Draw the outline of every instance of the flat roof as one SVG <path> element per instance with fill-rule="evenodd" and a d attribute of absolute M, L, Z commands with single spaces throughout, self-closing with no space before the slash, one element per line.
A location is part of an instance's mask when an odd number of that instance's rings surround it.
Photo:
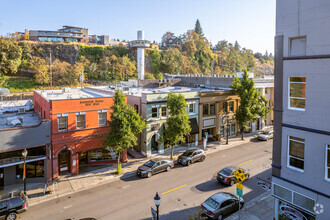
<path fill-rule="evenodd" d="M 192 92 L 197 91 L 204 92 L 211 91 L 232 90 L 231 88 L 202 88 L 192 87 L 176 86 L 172 86 L 160 88 L 151 88 L 133 87 L 129 87 L 125 85 L 119 84 L 116 86 L 102 86 L 86 87 L 87 91 L 90 87 L 91 90 L 97 90 L 101 92 L 103 91 L 106 92 L 111 92 L 112 90 L 113 94 L 116 90 L 116 89 L 121 88 L 123 91 L 125 95 L 129 95 L 141 97 L 143 93 L 144 94 L 152 94 L 163 93 L 178 92 L 176 93 L 185 92 Z M 126 88 L 127 90 L 123 89 Z"/>
<path fill-rule="evenodd" d="M 21 113 L 16 113 L 18 112 L 12 113 L 8 113 L 0 114 L 0 129 L 4 129 L 16 127 L 22 127 L 38 125 L 41 121 L 42 120 L 39 116 L 38 114 L 33 111 L 27 111 L 29 112 Z M 13 120 L 19 120 L 21 121 L 20 126 L 14 126 L 9 122 Z"/>
<path fill-rule="evenodd" d="M 84 88 L 83 89 L 79 88 L 63 88 L 60 90 L 36 90 L 35 92 L 37 93 L 47 100 L 60 100 L 79 99 L 84 99 L 97 98 L 108 97 L 112 97 L 115 95 L 110 94 L 106 94 L 89 90 L 88 90 Z"/>

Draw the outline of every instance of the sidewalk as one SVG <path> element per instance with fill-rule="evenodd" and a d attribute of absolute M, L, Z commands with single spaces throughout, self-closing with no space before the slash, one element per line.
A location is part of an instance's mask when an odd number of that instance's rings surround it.
<path fill-rule="evenodd" d="M 127 163 L 123 163 L 122 166 L 123 174 L 119 175 L 115 174 L 117 164 L 112 164 L 104 168 L 73 176 L 62 176 L 51 184 L 47 189 L 48 193 L 44 194 L 45 184 L 27 184 L 27 194 L 29 198 L 29 205 L 32 206 L 43 202 L 74 193 L 97 186 L 115 181 L 123 178 L 127 178 L 136 175 L 136 171 L 138 167 L 150 159 L 150 158 L 141 158 L 137 159 L 130 159 Z M 250 142 L 251 139 L 255 137 L 255 134 L 247 134 L 244 141 L 242 141 L 240 136 L 228 139 L 230 144 L 226 145 L 226 140 L 222 140 L 220 144 L 217 142 L 211 142 L 207 144 L 206 154 L 210 154 L 219 151 L 228 149 L 238 145 Z M 171 148 L 164 150 L 164 154 L 152 156 L 151 158 L 155 157 L 160 158 L 169 158 Z M 178 147 L 174 149 L 174 158 L 178 158 L 176 157 L 187 149 L 187 147 Z M 4 193 L 8 193 L 11 191 L 23 190 L 22 184 L 12 189 L 16 190 L 6 189 Z M 204 146 L 198 146 L 201 148 Z"/>
<path fill-rule="evenodd" d="M 241 211 L 240 219 L 245 220 L 271 220 L 275 217 L 273 215 L 274 205 L 274 200 L 271 196 L 271 192 L 269 191 L 268 191 L 248 202 L 247 202 Z M 239 213 L 237 212 L 225 219 L 228 220 L 238 220 L 239 218 Z"/>

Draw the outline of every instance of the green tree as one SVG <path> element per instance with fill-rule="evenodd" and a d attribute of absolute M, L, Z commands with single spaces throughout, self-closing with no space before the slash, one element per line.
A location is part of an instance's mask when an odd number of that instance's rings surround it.
<path fill-rule="evenodd" d="M 248 78 L 247 70 L 245 70 L 243 76 L 241 80 L 235 77 L 231 86 L 230 86 L 239 97 L 240 99 L 240 104 L 235 114 L 235 118 L 240 127 L 240 131 L 242 136 L 242 140 L 244 140 L 244 130 L 246 129 L 249 122 L 254 122 L 258 119 L 257 116 L 259 116 L 264 119 L 265 119 L 267 115 L 270 111 L 267 107 L 269 101 L 254 87 L 254 83 L 253 79 Z"/>
<path fill-rule="evenodd" d="M 46 84 L 50 83 L 50 79 L 49 66 L 45 60 L 39 57 L 33 57 L 30 62 L 31 68 L 34 72 L 34 80 L 36 84 Z"/>
<path fill-rule="evenodd" d="M 189 115 L 186 111 L 187 105 L 185 98 L 182 94 L 169 93 L 167 100 L 167 107 L 169 111 L 169 116 L 166 121 L 168 126 L 164 130 L 163 135 L 159 138 L 160 142 L 164 142 L 164 144 L 171 147 L 171 153 L 170 157 L 173 161 L 173 152 L 174 146 L 180 142 L 185 142 L 185 137 L 190 133 L 191 129 L 189 122 Z"/>
<path fill-rule="evenodd" d="M 21 63 L 22 51 L 21 47 L 20 47 L 12 41 L 6 39 L 0 38 L 0 72 L 4 74 L 16 74 Z"/>
<path fill-rule="evenodd" d="M 2 73 L 0 71 L 0 87 L 5 87 L 7 84 L 8 77 L 7 77 Z"/>
<path fill-rule="evenodd" d="M 197 22 L 196 20 L 194 31 L 201 36 L 204 36 L 204 34 L 199 20 L 197 18 Z"/>
<path fill-rule="evenodd" d="M 171 74 L 178 74 L 180 71 L 180 62 L 182 54 L 181 53 L 178 48 L 168 48 L 164 53 L 163 51 L 162 57 L 161 70 L 164 72 Z"/>
<path fill-rule="evenodd" d="M 141 133 L 146 127 L 145 121 L 141 119 L 140 115 L 130 106 L 126 104 L 125 97 L 122 91 L 118 89 L 115 94 L 115 99 L 114 104 L 111 108 L 112 112 L 111 116 L 111 120 L 109 122 L 110 127 L 110 131 L 105 135 L 103 145 L 106 150 L 111 148 L 118 154 L 117 167 L 117 173 L 120 174 L 121 172 L 121 165 L 120 160 L 122 151 L 131 147 L 137 144 L 137 134 Z"/>

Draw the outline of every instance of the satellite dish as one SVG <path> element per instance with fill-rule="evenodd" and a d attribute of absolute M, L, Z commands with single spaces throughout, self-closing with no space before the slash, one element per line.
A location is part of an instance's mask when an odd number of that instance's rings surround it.
<path fill-rule="evenodd" d="M 11 91 L 7 88 L 0 88 L 0 96 L 7 96 L 10 92 Z"/>

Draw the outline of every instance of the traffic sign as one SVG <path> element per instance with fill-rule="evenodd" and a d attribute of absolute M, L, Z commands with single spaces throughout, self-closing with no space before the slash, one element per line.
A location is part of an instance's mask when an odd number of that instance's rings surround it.
<path fill-rule="evenodd" d="M 239 183 L 236 183 L 237 188 L 238 188 L 243 191 L 243 185 Z"/>
<path fill-rule="evenodd" d="M 234 174 L 236 178 L 239 183 L 244 181 L 246 178 L 245 174 L 243 172 L 239 167 L 235 172 L 234 170 Z"/>
<path fill-rule="evenodd" d="M 243 191 L 241 189 L 237 188 L 236 193 L 239 197 L 243 197 Z"/>

